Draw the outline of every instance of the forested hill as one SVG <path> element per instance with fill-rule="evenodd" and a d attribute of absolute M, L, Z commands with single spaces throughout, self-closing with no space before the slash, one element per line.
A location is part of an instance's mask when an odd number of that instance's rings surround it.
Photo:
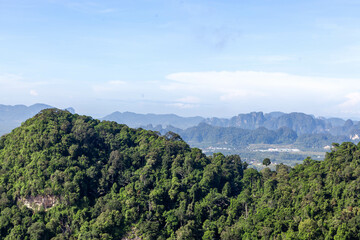
<path fill-rule="evenodd" d="M 336 144 L 323 162 L 305 159 L 304 163 L 293 168 L 280 164 L 274 172 L 267 168 L 259 172 L 250 168 L 236 155 L 225 156 L 219 153 L 207 158 L 199 149 L 192 149 L 175 134 L 171 133 L 161 137 L 155 132 L 131 128 L 111 122 L 95 120 L 89 117 L 76 115 L 56 109 L 46 109 L 0 139 L 0 239 L 126 239 L 214 239 L 360 239 L 360 209 L 359 205 L 360 183 L 360 147 L 350 143 Z"/>

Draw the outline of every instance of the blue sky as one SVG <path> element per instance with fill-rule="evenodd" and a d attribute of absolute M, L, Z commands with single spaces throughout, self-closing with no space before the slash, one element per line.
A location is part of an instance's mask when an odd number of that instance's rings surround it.
<path fill-rule="evenodd" d="M 360 2 L 351 0 L 303 1 L 281 1 L 261 0 L 257 1 L 143 0 L 122 1 L 54 0 L 0 0 L 0 104 L 31 104 L 40 102 L 59 107 L 73 106 L 79 113 L 100 117 L 115 111 L 130 111 L 142 113 L 174 113 L 185 116 L 197 115 L 226 117 L 252 111 L 281 111 L 290 112 L 299 111 L 317 115 L 360 118 Z"/>

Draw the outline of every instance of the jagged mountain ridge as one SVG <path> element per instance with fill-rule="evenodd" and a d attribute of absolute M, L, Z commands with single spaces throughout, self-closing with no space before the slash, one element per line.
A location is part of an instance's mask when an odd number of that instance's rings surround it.
<path fill-rule="evenodd" d="M 237 127 L 247 129 L 255 129 L 260 127 L 264 127 L 270 130 L 276 130 L 282 127 L 286 127 L 292 129 L 299 135 L 304 134 L 325 133 L 329 133 L 333 135 L 344 135 L 357 134 L 360 127 L 359 122 L 354 122 L 351 120 L 345 120 L 338 118 L 329 118 L 329 119 L 322 117 L 316 118 L 312 115 L 307 115 L 309 114 L 295 112 L 286 114 L 287 113 L 277 112 L 265 114 L 262 112 L 253 112 L 246 114 L 240 114 L 229 119 L 211 118 L 206 119 L 205 122 L 211 125 L 225 127 Z"/>
<path fill-rule="evenodd" d="M 245 114 L 240 114 L 230 118 L 223 118 L 183 117 L 172 114 L 140 114 L 129 112 L 119 113 L 121 112 L 115 112 L 102 118 L 104 120 L 116 121 L 118 123 L 125 124 L 131 127 L 143 127 L 147 129 L 158 129 L 162 132 L 164 128 L 178 133 L 182 132 L 184 139 L 191 141 L 184 132 L 187 129 L 197 126 L 202 122 L 215 127 L 232 127 L 253 130 L 263 127 L 269 130 L 276 131 L 281 128 L 288 128 L 296 132 L 298 136 L 305 134 L 329 134 L 335 136 L 345 136 L 351 140 L 355 140 L 360 139 L 360 122 L 349 120 L 345 120 L 338 118 L 326 118 L 322 117 L 316 118 L 312 115 L 301 113 L 294 113 L 272 112 L 268 113 L 258 112 L 253 112 Z M 51 106 L 43 104 L 35 104 L 29 107 L 22 105 L 9 106 L 5 105 L 0 105 L 0 135 L 10 132 L 14 128 L 18 126 L 24 121 L 34 115 L 42 109 L 51 108 Z M 73 108 L 66 109 L 73 113 L 75 112 Z"/>
<path fill-rule="evenodd" d="M 277 112 L 264 113 L 262 112 L 253 112 L 239 115 L 229 118 L 218 118 L 214 117 L 210 118 L 194 117 L 181 117 L 174 114 L 139 114 L 128 112 L 121 113 L 119 112 L 115 112 L 102 118 L 104 120 L 109 120 L 128 125 L 132 127 L 145 127 L 150 124 L 156 128 L 159 124 L 163 128 L 170 127 L 178 128 L 184 130 L 187 128 L 193 127 L 203 122 L 213 126 L 224 127 L 233 127 L 254 130 L 261 127 L 265 127 L 269 130 L 277 130 L 283 127 L 288 128 L 296 132 L 297 135 L 308 134 L 319 134 L 328 133 L 332 135 L 339 136 L 344 135 L 350 137 L 350 138 L 360 134 L 360 122 L 349 120 L 346 121 L 339 118 L 327 118 L 321 117 L 317 118 L 312 115 L 298 112 L 289 113 Z"/>

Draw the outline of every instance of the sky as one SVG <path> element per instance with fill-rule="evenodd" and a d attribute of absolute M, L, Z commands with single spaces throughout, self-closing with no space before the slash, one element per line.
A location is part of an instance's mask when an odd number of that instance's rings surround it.
<path fill-rule="evenodd" d="M 182 116 L 227 117 L 254 111 L 302 112 L 318 116 L 360 119 L 360 0 L 304 0 L 300 1 L 278 0 L 213 0 L 57 0 L 0 0 L 0 104 L 10 105 L 43 103 L 61 108 L 72 107 L 80 114 L 102 117 L 115 111 L 128 111 L 140 113 L 174 113 Z"/>

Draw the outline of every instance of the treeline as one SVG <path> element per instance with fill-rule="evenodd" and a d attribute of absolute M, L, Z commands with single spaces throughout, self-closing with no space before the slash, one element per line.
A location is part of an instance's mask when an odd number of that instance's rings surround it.
<path fill-rule="evenodd" d="M 119 239 L 137 236 L 145 239 L 360 239 L 360 216 L 359 200 L 360 186 L 360 147 L 350 143 L 336 144 L 323 162 L 305 159 L 304 163 L 293 168 L 281 164 L 272 172 L 268 167 L 259 172 L 251 168 L 236 155 L 226 156 L 219 153 L 207 158 L 199 149 L 191 148 L 176 134 L 171 132 L 163 136 L 151 131 L 132 129 L 114 122 L 101 122 L 85 116 L 74 115 L 64 111 L 49 109 L 42 112 L 0 139 L 0 239 Z M 23 204 L 33 198 L 56 199 L 54 204 L 31 209 Z"/>

